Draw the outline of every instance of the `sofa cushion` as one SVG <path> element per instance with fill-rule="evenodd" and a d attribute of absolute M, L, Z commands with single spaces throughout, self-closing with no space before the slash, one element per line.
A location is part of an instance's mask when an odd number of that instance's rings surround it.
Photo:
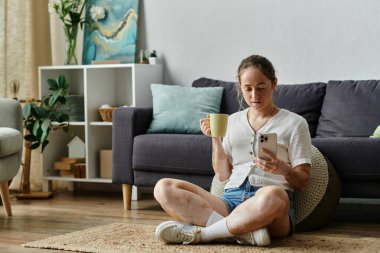
<path fill-rule="evenodd" d="M 147 134 L 136 136 L 134 140 L 133 149 L 132 166 L 134 170 L 141 171 L 146 171 L 166 173 L 172 173 L 194 175 L 203 175 L 210 176 L 214 175 L 211 162 L 211 138 L 203 135 L 186 134 Z"/>
<path fill-rule="evenodd" d="M 380 138 L 356 137 L 339 137 L 335 138 L 313 138 L 312 142 L 323 154 L 324 153 L 334 166 L 339 176 L 343 179 L 348 179 L 358 181 L 363 180 L 376 181 L 380 181 L 380 158 L 379 154 L 380 146 Z"/>
<path fill-rule="evenodd" d="M 313 138 L 316 134 L 318 122 L 326 89 L 326 83 L 310 83 L 308 84 L 280 85 L 277 86 L 275 91 L 273 97 L 274 104 L 281 108 L 283 108 L 296 113 L 300 115 L 306 119 L 308 123 L 311 136 Z"/>
<path fill-rule="evenodd" d="M 153 84 L 151 86 L 153 98 L 153 119 L 148 130 L 148 133 L 201 133 L 199 125 L 199 121 L 202 117 L 206 117 L 208 113 L 218 113 L 220 110 L 220 106 L 223 90 L 221 87 L 197 88 L 171 85 Z"/>
<path fill-rule="evenodd" d="M 312 142 L 331 162 L 334 166 L 336 171 L 343 183 L 342 186 L 342 197 L 347 198 L 380 198 L 380 189 L 379 185 L 380 179 L 380 158 L 379 154 L 380 146 L 380 138 L 356 137 L 337 137 L 335 138 L 313 138 Z"/>
<path fill-rule="evenodd" d="M 192 84 L 193 87 L 223 87 L 224 89 L 221 104 L 220 111 L 223 113 L 231 114 L 235 112 L 239 111 L 240 108 L 238 100 L 238 96 L 236 88 L 235 82 L 222 81 L 203 77 L 194 81 Z M 243 102 L 243 108 L 247 108 L 248 106 L 245 102 L 244 100 Z"/>
<path fill-rule="evenodd" d="M 329 81 L 327 85 L 325 98 L 323 104 L 317 130 L 317 137 L 363 137 L 372 135 L 376 128 L 380 123 L 380 80 L 365 80 L 363 81 Z"/>

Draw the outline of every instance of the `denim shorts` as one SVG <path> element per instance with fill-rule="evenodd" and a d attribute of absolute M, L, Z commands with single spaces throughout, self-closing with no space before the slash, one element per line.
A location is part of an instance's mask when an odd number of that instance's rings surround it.
<path fill-rule="evenodd" d="M 236 188 L 232 188 L 226 189 L 224 190 L 224 194 L 220 197 L 225 203 L 227 207 L 228 211 L 228 213 L 230 213 L 240 204 L 249 198 L 253 196 L 254 196 L 258 189 L 262 188 L 253 186 L 249 183 L 248 178 L 247 178 L 241 186 Z M 289 217 L 292 227 L 291 235 L 292 234 L 293 234 L 295 229 L 294 216 L 294 193 L 291 191 L 287 190 L 286 192 L 288 193 L 290 204 L 289 213 Z"/>

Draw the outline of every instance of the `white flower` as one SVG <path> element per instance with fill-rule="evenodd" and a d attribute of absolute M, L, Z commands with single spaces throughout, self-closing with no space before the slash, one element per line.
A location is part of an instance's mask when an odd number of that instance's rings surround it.
<path fill-rule="evenodd" d="M 49 13 L 53 13 L 57 11 L 62 7 L 60 7 L 61 5 L 61 1 L 59 0 L 49 0 L 48 8 L 49 12 Z"/>
<path fill-rule="evenodd" d="M 105 9 L 101 6 L 99 6 L 93 5 L 90 10 L 90 14 L 92 19 L 96 22 L 105 18 Z"/>

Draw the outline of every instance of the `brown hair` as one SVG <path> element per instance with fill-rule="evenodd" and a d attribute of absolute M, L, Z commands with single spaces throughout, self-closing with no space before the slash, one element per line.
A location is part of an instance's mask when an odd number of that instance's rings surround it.
<path fill-rule="evenodd" d="M 271 62 L 266 58 L 262 56 L 258 55 L 251 55 L 242 60 L 238 68 L 237 73 L 237 81 L 236 85 L 239 103 L 240 107 L 239 110 L 243 108 L 242 103 L 243 105 L 243 98 L 240 85 L 240 76 L 242 73 L 242 71 L 250 67 L 253 67 L 259 69 L 267 78 L 271 80 L 271 82 L 275 84 L 277 82 L 277 78 L 275 72 L 275 70 Z"/>

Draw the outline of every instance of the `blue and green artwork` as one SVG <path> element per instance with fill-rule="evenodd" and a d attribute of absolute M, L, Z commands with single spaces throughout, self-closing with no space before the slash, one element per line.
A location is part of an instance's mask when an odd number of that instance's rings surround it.
<path fill-rule="evenodd" d="M 86 19 L 89 23 L 85 25 L 84 34 L 82 64 L 90 64 L 94 61 L 119 61 L 122 63 L 134 63 L 135 61 L 138 24 L 139 0 L 89 0 L 86 9 Z"/>

